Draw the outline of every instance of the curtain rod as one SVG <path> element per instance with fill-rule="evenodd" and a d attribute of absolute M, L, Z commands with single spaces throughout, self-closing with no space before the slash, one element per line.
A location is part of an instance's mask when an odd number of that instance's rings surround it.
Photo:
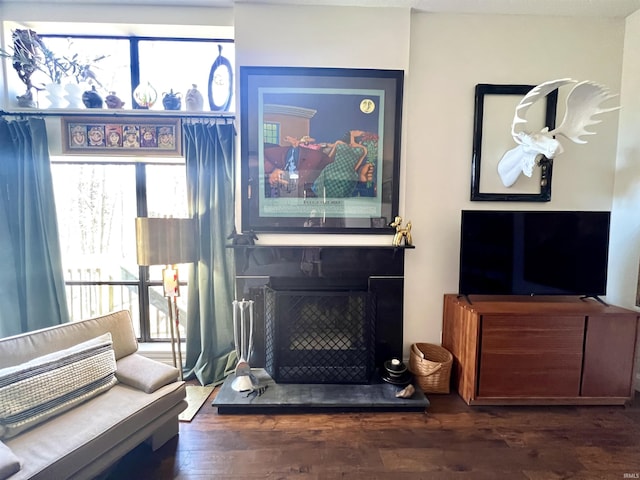
<path fill-rule="evenodd" d="M 139 111 L 133 110 L 127 111 L 117 110 L 95 109 L 83 111 L 59 109 L 53 110 L 30 110 L 8 111 L 0 110 L 0 116 L 13 116 L 28 117 L 32 116 L 39 117 L 55 116 L 62 117 L 89 117 L 93 116 L 122 117 L 162 118 L 211 119 L 216 120 L 235 121 L 235 114 L 224 114 L 209 112 L 191 112 L 169 111 L 160 111 L 156 112 L 148 111 Z"/>

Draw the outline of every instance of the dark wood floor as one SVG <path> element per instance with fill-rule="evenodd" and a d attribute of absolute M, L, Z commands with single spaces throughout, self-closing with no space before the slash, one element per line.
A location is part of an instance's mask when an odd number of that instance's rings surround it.
<path fill-rule="evenodd" d="M 469 407 L 456 394 L 428 396 L 432 406 L 424 413 L 310 414 L 286 415 L 219 415 L 208 400 L 192 422 L 180 424 L 180 435 L 154 453 L 145 446 L 139 447 L 121 461 L 108 479 L 203 479 L 240 480 L 265 479 L 326 480 L 330 479 L 365 480 L 387 479 L 402 480 L 465 478 L 475 480 L 518 479 L 543 480 L 566 479 L 611 479 L 640 478 L 640 394 L 628 407 Z"/>

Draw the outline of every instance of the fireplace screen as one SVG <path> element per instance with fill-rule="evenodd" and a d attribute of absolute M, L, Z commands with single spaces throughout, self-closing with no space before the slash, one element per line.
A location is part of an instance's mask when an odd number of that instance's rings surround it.
<path fill-rule="evenodd" d="M 374 368 L 375 322 L 375 303 L 370 292 L 362 291 L 340 291 L 276 290 L 266 287 L 265 292 L 265 338 L 266 370 L 277 383 L 368 383 Z"/>

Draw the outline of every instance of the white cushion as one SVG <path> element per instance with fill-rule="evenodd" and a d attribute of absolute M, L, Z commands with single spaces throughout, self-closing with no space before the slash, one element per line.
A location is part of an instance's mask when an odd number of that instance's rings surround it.
<path fill-rule="evenodd" d="M 179 370 L 175 368 L 142 356 L 138 354 L 132 354 L 117 360 L 117 366 L 116 377 L 119 382 L 133 387 L 148 393 L 152 393 L 161 387 L 169 384 L 178 380 L 179 376 Z"/>

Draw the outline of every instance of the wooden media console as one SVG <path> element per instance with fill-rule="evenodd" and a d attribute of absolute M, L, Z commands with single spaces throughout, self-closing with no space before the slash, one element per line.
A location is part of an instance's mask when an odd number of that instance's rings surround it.
<path fill-rule="evenodd" d="M 588 298 L 557 296 L 502 296 L 474 295 L 467 297 L 447 293 L 444 297 L 443 334 L 442 345 L 454 354 L 454 366 L 452 372 L 453 387 L 468 404 L 479 405 L 589 404 L 596 405 L 626 404 L 632 399 L 634 359 L 639 312 L 604 304 Z"/>

